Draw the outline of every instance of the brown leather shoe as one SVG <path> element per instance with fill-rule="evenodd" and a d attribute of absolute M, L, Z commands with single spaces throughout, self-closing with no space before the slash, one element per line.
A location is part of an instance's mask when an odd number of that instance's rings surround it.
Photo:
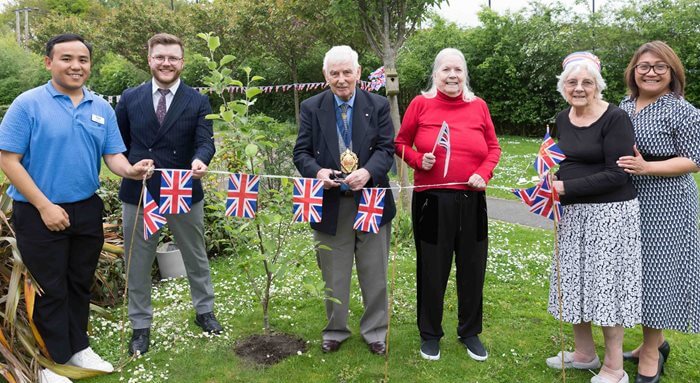
<path fill-rule="evenodd" d="M 321 348 L 324 353 L 337 352 L 340 347 L 341 342 L 334 340 L 323 340 L 321 347 Z"/>
<path fill-rule="evenodd" d="M 386 343 L 382 341 L 377 341 L 379 342 L 375 342 L 368 344 L 370 351 L 374 354 L 380 355 L 384 355 L 386 351 Z"/>

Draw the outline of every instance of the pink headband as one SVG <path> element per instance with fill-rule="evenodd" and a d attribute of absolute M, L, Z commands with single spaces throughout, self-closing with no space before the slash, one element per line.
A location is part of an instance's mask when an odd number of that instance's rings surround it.
<path fill-rule="evenodd" d="M 586 51 L 581 51 L 579 52 L 575 52 L 568 55 L 564 60 L 562 64 L 563 69 L 566 70 L 567 66 L 573 63 L 580 63 L 586 61 L 593 63 L 597 68 L 600 73 L 601 67 L 601 63 L 598 57 L 591 53 Z"/>

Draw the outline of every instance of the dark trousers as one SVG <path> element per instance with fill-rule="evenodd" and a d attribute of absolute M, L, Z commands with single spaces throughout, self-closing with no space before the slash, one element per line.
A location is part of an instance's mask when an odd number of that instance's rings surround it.
<path fill-rule="evenodd" d="M 483 300 L 483 287 L 487 257 L 488 225 L 485 196 L 485 192 L 449 190 L 428 190 L 413 193 L 412 208 L 413 229 L 417 254 L 417 320 L 421 338 L 425 340 L 440 339 L 444 334 L 441 323 L 442 322 L 445 290 L 452 265 L 453 254 L 455 255 L 458 304 L 458 336 L 465 337 L 476 335 L 482 332 Z"/>
<path fill-rule="evenodd" d="M 36 298 L 34 314 L 33 318 L 53 360 L 62 364 L 68 361 L 73 354 L 90 346 L 87 334 L 91 285 L 104 239 L 102 225 L 102 200 L 96 195 L 85 200 L 73 203 L 59 204 L 69 215 L 70 227 L 63 231 L 52 232 L 45 226 L 37 209 L 32 204 L 15 201 L 13 205 L 13 218 L 19 251 L 25 264 L 43 291 L 43 295 Z"/>

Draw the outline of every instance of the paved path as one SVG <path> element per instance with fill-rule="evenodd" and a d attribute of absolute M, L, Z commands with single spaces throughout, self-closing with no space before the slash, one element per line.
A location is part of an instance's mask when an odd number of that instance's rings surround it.
<path fill-rule="evenodd" d="M 553 229 L 553 225 L 552 221 L 548 219 L 530 212 L 529 211 L 526 205 L 519 201 L 487 197 L 488 214 L 490 218 L 512 223 L 521 224 L 527 226 L 552 230 Z"/>
<path fill-rule="evenodd" d="M 531 213 L 528 209 L 526 205 L 519 201 L 487 197 L 488 214 L 489 218 L 522 225 L 539 228 L 553 230 L 553 225 L 552 221 L 541 216 Z M 394 200 L 398 203 L 399 194 L 394 191 Z M 391 180 L 391 185 L 396 187 L 397 183 Z M 412 194 L 409 191 L 409 196 Z"/>

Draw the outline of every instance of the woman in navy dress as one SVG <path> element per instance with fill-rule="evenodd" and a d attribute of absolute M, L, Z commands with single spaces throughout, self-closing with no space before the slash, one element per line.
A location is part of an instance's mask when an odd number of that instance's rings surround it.
<path fill-rule="evenodd" d="M 620 157 L 618 164 L 632 175 L 640 203 L 642 243 L 642 321 L 644 337 L 643 344 L 635 350 L 624 354 L 626 360 L 640 363 L 636 382 L 658 382 L 671 348 L 663 337 L 662 328 L 695 333 L 700 332 L 700 243 L 698 235 L 698 191 L 691 174 L 700 170 L 700 112 L 683 98 L 685 82 L 684 68 L 675 52 L 666 44 L 659 40 L 643 44 L 636 52 L 624 73 L 630 95 L 621 102 L 620 107 L 628 113 L 634 126 L 636 141 L 635 155 Z"/>

